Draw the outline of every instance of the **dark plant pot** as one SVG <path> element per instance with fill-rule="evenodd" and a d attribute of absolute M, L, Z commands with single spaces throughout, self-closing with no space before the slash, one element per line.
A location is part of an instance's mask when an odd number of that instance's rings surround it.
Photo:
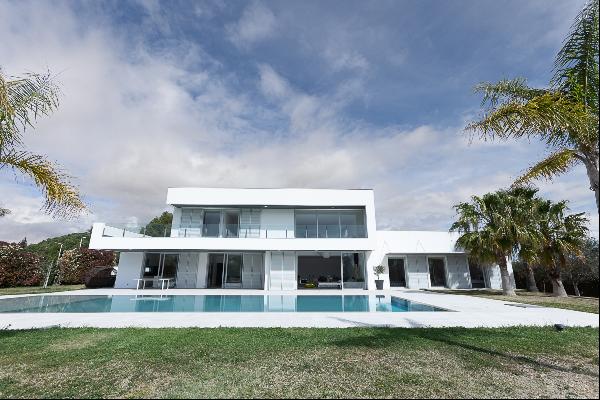
<path fill-rule="evenodd" d="M 385 281 L 381 280 L 375 280 L 376 288 L 378 290 L 383 290 L 383 282 Z"/>

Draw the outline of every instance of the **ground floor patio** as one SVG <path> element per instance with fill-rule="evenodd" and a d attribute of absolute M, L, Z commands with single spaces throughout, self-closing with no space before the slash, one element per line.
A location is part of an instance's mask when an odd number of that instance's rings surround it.
<path fill-rule="evenodd" d="M 522 326 L 544 326 L 558 324 L 569 326 L 589 326 L 598 327 L 598 315 L 562 309 L 528 306 L 521 304 L 466 296 L 411 290 L 395 290 L 373 291 L 352 289 L 319 291 L 292 290 L 266 294 L 263 290 L 227 289 L 169 289 L 166 296 L 191 295 L 219 295 L 320 296 L 336 294 L 347 296 L 357 295 L 392 296 L 450 310 L 446 312 L 262 312 L 241 312 L 191 313 L 181 312 L 121 313 L 42 313 L 36 314 L 20 313 L 0 314 L 0 327 L 7 329 L 20 329 L 43 328 L 55 326 L 74 327 L 146 327 L 150 328 L 179 327 L 319 327 L 335 328 L 342 327 L 495 327 Z M 123 295 L 135 296 L 141 294 L 159 296 L 166 293 L 155 289 L 140 290 L 128 289 L 89 289 L 69 292 L 72 296 L 89 295 L 108 296 Z M 64 295 L 64 293 L 54 293 L 46 296 Z M 20 296 L 5 296 L 5 298 Z"/>

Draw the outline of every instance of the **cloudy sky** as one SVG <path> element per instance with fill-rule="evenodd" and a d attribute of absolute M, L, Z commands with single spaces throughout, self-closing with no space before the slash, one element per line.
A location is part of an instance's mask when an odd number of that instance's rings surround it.
<path fill-rule="evenodd" d="M 233 1 L 97 1 L 57 2 L 4 0 L 0 2 L 0 67 L 7 76 L 50 69 L 62 86 L 61 108 L 27 134 L 27 147 L 61 163 L 81 189 L 91 212 L 74 221 L 56 221 L 39 211 L 43 199 L 30 181 L 4 170 L 0 174 L 0 205 L 14 212 L 0 220 L 0 240 L 19 240 L 26 236 L 30 242 L 88 228 L 93 221 L 119 223 L 136 219 L 142 223 L 165 209 L 166 188 L 178 186 L 253 187 L 375 188 L 378 226 L 382 229 L 447 230 L 454 216 L 452 204 L 508 185 L 527 165 L 546 154 L 540 143 L 470 143 L 462 130 L 479 113 L 480 98 L 471 91 L 476 83 L 521 75 L 534 85 L 546 85 L 553 59 L 583 2 L 579 0 L 501 1 Z M 550 199 L 569 199 L 573 210 L 589 212 L 594 233 L 598 236 L 598 218 L 583 166 L 549 184 L 540 182 L 541 192 Z"/>

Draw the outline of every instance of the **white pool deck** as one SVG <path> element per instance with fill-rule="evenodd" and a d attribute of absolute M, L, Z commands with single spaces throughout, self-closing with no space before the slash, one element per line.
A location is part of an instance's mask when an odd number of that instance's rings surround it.
<path fill-rule="evenodd" d="M 382 312 L 272 312 L 254 313 L 250 312 L 190 313 L 6 313 L 0 313 L 0 329 L 26 329 L 56 327 L 91 327 L 106 328 L 143 327 L 147 328 L 188 327 L 210 328 L 219 327 L 308 327 L 331 328 L 362 327 L 468 327 L 544 326 L 558 324 L 569 326 L 599 326 L 599 319 L 597 314 L 550 308 L 531 306 L 524 308 L 522 304 L 459 295 L 407 290 L 373 291 L 356 290 L 296 291 L 266 292 L 258 290 L 229 290 L 173 289 L 168 291 L 168 295 L 299 295 L 391 295 L 451 310 L 455 312 L 408 312 L 404 313 Z M 87 289 L 75 291 L 51 293 L 46 295 L 110 295 L 161 294 L 159 290 L 99 289 Z M 13 295 L 0 298 L 31 296 L 38 295 Z"/>

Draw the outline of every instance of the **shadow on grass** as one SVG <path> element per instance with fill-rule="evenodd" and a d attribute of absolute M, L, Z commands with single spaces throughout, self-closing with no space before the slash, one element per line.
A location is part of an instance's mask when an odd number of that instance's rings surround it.
<path fill-rule="evenodd" d="M 598 378 L 599 374 L 595 372 L 583 371 L 576 368 L 566 367 L 538 360 L 529 356 L 516 355 L 473 344 L 465 343 L 454 339 L 469 331 L 458 328 L 454 329 L 419 328 L 399 329 L 372 328 L 368 330 L 369 334 L 357 336 L 333 342 L 333 344 L 340 347 L 354 347 L 383 348 L 401 343 L 407 345 L 424 346 L 424 340 L 436 342 L 449 347 L 459 348 L 476 353 L 499 358 L 514 362 L 528 364 L 532 366 L 553 370 L 561 372 L 566 372 Z M 519 340 L 518 335 L 507 330 L 501 332 L 505 340 L 513 336 L 515 340 Z M 474 340 L 473 336 L 469 334 L 469 340 Z M 485 330 L 481 334 L 485 335 Z"/>

